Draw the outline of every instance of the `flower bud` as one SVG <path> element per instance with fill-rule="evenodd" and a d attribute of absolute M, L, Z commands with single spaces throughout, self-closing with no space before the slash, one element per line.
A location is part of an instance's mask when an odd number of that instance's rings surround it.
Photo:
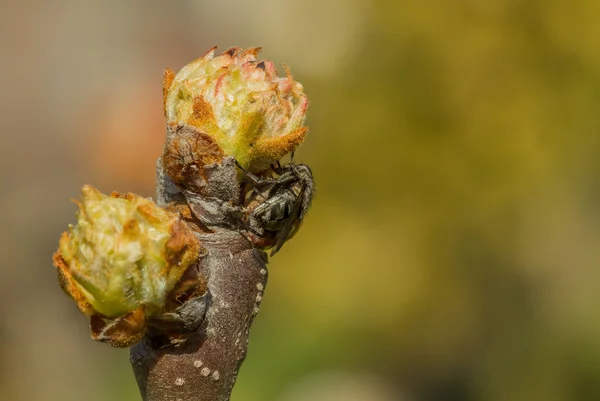
<path fill-rule="evenodd" d="M 158 315 L 163 312 L 166 298 L 188 268 L 197 261 L 200 250 L 200 243 L 191 230 L 176 216 L 159 207 L 150 200 L 133 194 L 122 196 L 115 194 L 107 196 L 90 186 L 83 186 L 82 198 L 77 215 L 77 224 L 61 237 L 58 251 L 54 257 L 54 262 L 59 271 L 61 286 L 76 302 L 81 311 L 90 316 L 99 315 L 105 318 L 116 318 L 141 309 L 146 317 Z"/>
<path fill-rule="evenodd" d="M 293 152 L 304 139 L 307 129 L 304 124 L 308 101 L 301 84 L 295 81 L 286 66 L 286 77 L 278 77 L 273 61 L 257 61 L 260 48 L 242 49 L 234 47 L 215 58 L 215 47 L 202 57 L 185 66 L 176 75 L 170 70 L 166 70 L 163 85 L 164 106 L 167 123 L 173 126 L 190 125 L 212 138 L 226 155 L 232 156 L 246 169 L 253 172 L 262 171 L 288 153 Z"/>

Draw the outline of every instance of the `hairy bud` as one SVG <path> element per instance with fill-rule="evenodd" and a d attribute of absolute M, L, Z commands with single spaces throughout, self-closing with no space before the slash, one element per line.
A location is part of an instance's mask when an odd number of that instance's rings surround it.
<path fill-rule="evenodd" d="M 233 156 L 243 167 L 252 172 L 262 171 L 285 155 L 295 150 L 304 139 L 307 129 L 304 124 L 308 101 L 301 84 L 295 81 L 286 66 L 286 77 L 278 77 L 273 61 L 257 61 L 258 48 L 243 50 L 235 46 L 219 56 L 214 57 L 215 47 L 202 57 L 188 64 L 175 75 L 170 69 L 165 72 L 163 87 L 166 122 L 172 126 L 190 125 L 214 139 L 225 155 Z"/>
<path fill-rule="evenodd" d="M 201 248 L 198 240 L 191 230 L 177 216 L 155 205 L 151 200 L 132 194 L 125 196 L 114 194 L 107 196 L 90 186 L 83 186 L 82 198 L 77 215 L 77 223 L 62 235 L 53 261 L 58 269 L 61 286 L 76 302 L 80 310 L 92 318 L 92 330 L 97 329 L 99 334 L 104 328 L 106 321 L 120 318 L 124 330 L 135 331 L 137 339 L 143 331 L 144 319 L 159 316 L 165 312 L 165 303 L 170 293 L 177 285 L 188 268 L 196 262 Z M 130 340 L 121 338 L 117 341 L 112 340 L 113 345 L 129 345 Z M 128 333 L 117 333 L 120 338 Z"/>

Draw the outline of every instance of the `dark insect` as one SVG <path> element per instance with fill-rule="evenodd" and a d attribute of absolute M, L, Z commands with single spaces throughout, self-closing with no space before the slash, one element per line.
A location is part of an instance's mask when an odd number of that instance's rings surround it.
<path fill-rule="evenodd" d="M 247 217 L 248 230 L 257 235 L 272 247 L 271 256 L 278 252 L 284 243 L 296 233 L 300 226 L 310 207 L 315 190 L 315 186 L 311 170 L 307 165 L 290 163 L 283 167 L 279 165 L 272 168 L 277 177 L 262 178 L 249 173 L 239 166 L 249 179 L 250 183 L 253 188 L 248 199 L 245 203 L 249 213 Z"/>

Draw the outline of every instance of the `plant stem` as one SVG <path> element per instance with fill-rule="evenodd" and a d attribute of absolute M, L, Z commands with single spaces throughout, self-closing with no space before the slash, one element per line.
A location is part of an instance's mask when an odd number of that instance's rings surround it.
<path fill-rule="evenodd" d="M 198 234 L 202 244 L 208 251 L 208 255 L 200 259 L 200 271 L 209 275 L 208 288 L 211 296 L 207 306 L 205 321 L 199 331 L 190 336 L 180 347 L 155 348 L 148 338 L 131 348 L 130 360 L 144 401 L 228 401 L 240 367 L 246 356 L 250 327 L 257 312 L 267 280 L 266 253 L 256 249 L 240 232 L 219 228 L 212 233 Z"/>

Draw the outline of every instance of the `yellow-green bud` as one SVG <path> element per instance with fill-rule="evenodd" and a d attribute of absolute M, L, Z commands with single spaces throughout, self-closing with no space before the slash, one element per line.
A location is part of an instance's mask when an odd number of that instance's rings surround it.
<path fill-rule="evenodd" d="M 205 55 L 182 68 L 176 75 L 170 70 L 165 70 L 164 91 L 165 113 L 168 125 L 190 125 L 214 139 L 225 155 L 234 156 L 243 167 L 254 172 L 263 170 L 286 154 L 296 149 L 304 139 L 307 129 L 304 124 L 308 101 L 301 84 L 295 81 L 286 66 L 286 77 L 279 77 L 272 61 L 258 61 L 256 57 L 261 48 L 243 50 L 236 47 L 228 50 L 219 56 L 214 58 L 215 47 Z"/>
<path fill-rule="evenodd" d="M 54 258 L 63 289 L 73 297 L 82 311 L 89 315 L 99 314 L 110 319 L 121 316 L 142 307 L 146 317 L 161 313 L 166 298 L 189 266 L 196 262 L 200 248 L 199 242 L 193 233 L 177 216 L 154 204 L 151 200 L 132 194 L 121 196 L 117 194 L 107 196 L 90 186 L 83 186 L 82 198 L 77 215 L 77 224 L 61 237 L 58 251 Z"/>

